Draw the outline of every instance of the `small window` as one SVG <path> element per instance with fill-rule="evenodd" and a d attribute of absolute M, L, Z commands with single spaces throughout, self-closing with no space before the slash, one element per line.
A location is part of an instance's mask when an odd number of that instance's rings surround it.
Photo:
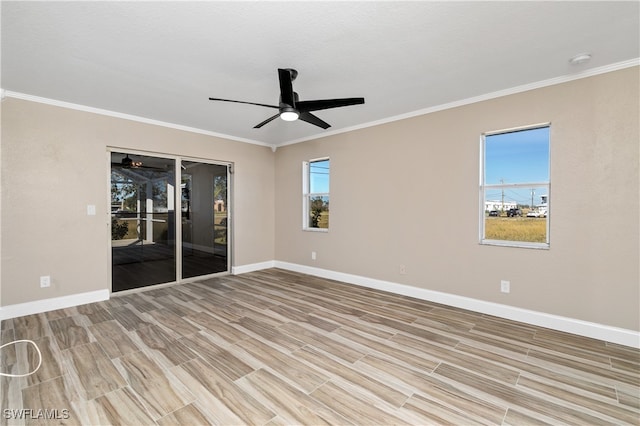
<path fill-rule="evenodd" d="M 524 128 L 483 134 L 481 142 L 482 162 L 480 188 L 481 243 L 522 247 L 549 248 L 550 182 L 549 140 L 550 128 L 548 124 Z"/>
<path fill-rule="evenodd" d="M 309 161 L 303 163 L 303 229 L 310 230 L 328 230 L 329 226 L 329 200 L 330 160 L 327 158 L 323 158 Z"/>

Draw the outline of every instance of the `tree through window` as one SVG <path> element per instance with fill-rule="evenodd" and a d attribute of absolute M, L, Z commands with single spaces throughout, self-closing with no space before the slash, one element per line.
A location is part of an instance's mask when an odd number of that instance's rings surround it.
<path fill-rule="evenodd" d="M 330 160 L 327 158 L 304 162 L 303 167 L 304 208 L 303 229 L 311 229 L 326 230 L 329 226 L 329 194 Z"/>

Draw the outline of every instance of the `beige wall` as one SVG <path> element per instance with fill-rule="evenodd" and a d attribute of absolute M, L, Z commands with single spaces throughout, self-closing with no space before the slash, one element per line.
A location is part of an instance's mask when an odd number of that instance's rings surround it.
<path fill-rule="evenodd" d="M 234 166 L 233 180 L 235 217 L 233 265 L 242 265 L 274 260 L 274 154 L 270 148 L 116 118 L 15 99 L 7 98 L 2 103 L 2 222 L 1 231 L 2 257 L 1 296 L 0 303 L 4 306 L 110 288 L 109 274 L 108 167 L 107 146 L 232 162 Z M 40 275 L 51 275 L 52 287 L 39 289 Z M 87 207 L 90 203 L 97 206 L 98 216 L 87 216 Z"/>
<path fill-rule="evenodd" d="M 637 67 L 628 69 L 307 142 L 278 148 L 276 159 L 276 260 L 368 277 L 633 330 L 639 330 L 640 279 L 639 274 L 639 71 Z M 478 215 L 479 145 L 480 133 L 551 121 L 551 185 L 550 250 L 541 250 L 487 246 L 478 244 L 479 222 Z M 302 232 L 301 161 L 324 156 L 331 158 L 330 233 Z M 511 294 L 499 293 L 501 279 L 511 280 Z M 406 275 L 399 275 L 399 264 L 406 265 Z M 311 251 L 317 252 L 317 260 L 311 261 Z"/>
<path fill-rule="evenodd" d="M 639 71 L 637 67 L 280 148 L 274 153 L 267 148 L 172 129 L 10 98 L 2 102 L 1 306 L 109 288 L 108 168 L 106 152 L 108 146 L 234 162 L 235 226 L 233 261 L 238 266 L 276 260 L 327 269 L 633 330 L 639 329 L 639 123 Z M 536 250 L 478 245 L 478 211 L 479 137 L 482 132 L 551 121 L 551 250 Z M 303 160 L 326 156 L 331 157 L 331 230 L 327 233 L 302 232 L 301 166 Z M 52 275 L 53 283 L 50 289 L 39 289 L 39 275 Z M 511 280 L 511 294 L 499 293 L 500 279 Z M 94 204 L 102 215 L 86 216 L 86 204 Z M 399 275 L 399 264 L 406 265 L 407 275 Z M 317 260 L 311 261 L 311 251 L 317 252 Z"/>

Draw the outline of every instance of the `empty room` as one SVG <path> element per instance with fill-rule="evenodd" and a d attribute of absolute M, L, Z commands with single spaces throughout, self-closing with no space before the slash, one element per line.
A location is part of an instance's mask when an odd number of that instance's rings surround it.
<path fill-rule="evenodd" d="M 640 424 L 640 1 L 472 1 L 289 1 L 43 2 L 1 1 L 0 213 L 0 425 L 62 424 L 69 425 L 317 425 L 442 425 Z"/>

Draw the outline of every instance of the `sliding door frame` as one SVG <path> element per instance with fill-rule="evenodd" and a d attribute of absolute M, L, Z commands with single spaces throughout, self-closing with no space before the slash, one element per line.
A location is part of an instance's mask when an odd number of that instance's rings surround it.
<path fill-rule="evenodd" d="M 182 264 L 183 254 L 182 250 L 183 248 L 182 227 L 176 219 L 176 244 L 178 247 L 177 255 L 180 260 L 177 265 L 176 272 L 178 283 L 184 283 L 198 281 L 209 278 L 231 274 L 233 246 L 233 185 L 232 181 L 233 169 L 233 163 L 215 160 L 204 159 L 195 157 L 183 156 L 176 156 L 176 182 L 177 188 L 180 188 L 182 181 L 182 161 L 189 161 L 212 165 L 226 166 L 227 190 L 227 197 L 225 202 L 225 206 L 227 213 L 227 230 L 226 271 L 186 278 L 182 278 L 183 272 Z M 177 202 L 181 205 L 180 195 L 181 191 L 176 190 L 176 196 Z M 178 235 L 180 239 L 178 243 Z"/>
<path fill-rule="evenodd" d="M 142 291 L 150 288 L 158 288 L 172 285 L 198 281 L 219 276 L 230 275 L 232 270 L 233 240 L 234 231 L 233 220 L 233 163 L 229 162 L 188 156 L 175 155 L 157 152 L 137 150 L 113 146 L 107 146 L 107 189 L 106 193 L 107 203 L 107 218 L 106 223 L 107 227 L 111 228 L 111 156 L 114 152 L 132 155 L 149 156 L 173 160 L 175 165 L 174 182 L 175 230 L 175 258 L 176 264 L 174 281 L 146 286 L 129 290 L 115 292 L 120 295 Z M 227 198 L 226 202 L 227 216 L 227 252 L 226 259 L 227 267 L 226 271 L 182 279 L 183 269 L 183 255 L 181 199 L 182 169 L 182 161 L 188 161 L 214 165 L 225 166 L 227 179 Z M 109 266 L 108 271 L 110 287 L 110 293 L 114 295 L 113 288 L 112 264 L 113 264 L 111 233 L 109 233 L 108 246 L 108 258 Z"/>

